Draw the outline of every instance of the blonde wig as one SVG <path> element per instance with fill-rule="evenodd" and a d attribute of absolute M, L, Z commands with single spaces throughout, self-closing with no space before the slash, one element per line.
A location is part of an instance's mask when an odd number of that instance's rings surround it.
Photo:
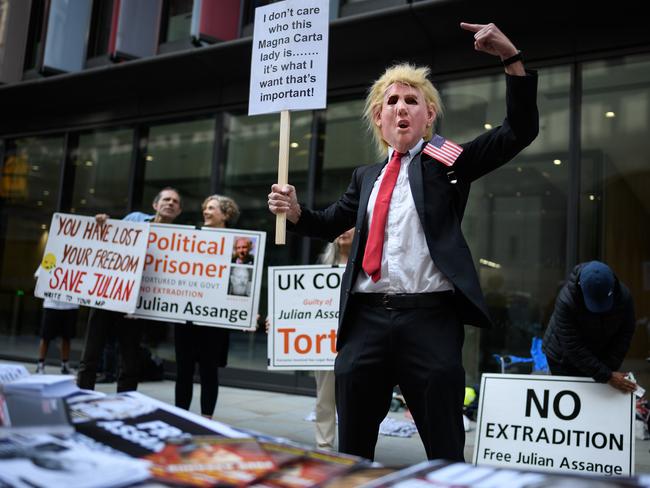
<path fill-rule="evenodd" d="M 380 78 L 376 80 L 370 88 L 366 100 L 363 115 L 369 130 L 372 132 L 376 146 L 380 155 L 385 155 L 388 145 L 382 136 L 381 129 L 375 122 L 375 116 L 381 109 L 386 90 L 394 83 L 399 83 L 410 86 L 421 91 L 424 97 L 425 103 L 433 109 L 437 118 L 443 114 L 443 107 L 439 93 L 428 78 L 430 71 L 428 67 L 420 67 L 407 63 L 401 63 L 389 67 Z M 433 136 L 433 126 L 426 128 L 423 138 L 428 141 Z"/>

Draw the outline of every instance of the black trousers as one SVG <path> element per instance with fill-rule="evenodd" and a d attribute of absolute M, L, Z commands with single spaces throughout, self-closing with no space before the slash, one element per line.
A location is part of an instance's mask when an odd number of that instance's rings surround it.
<path fill-rule="evenodd" d="M 80 388 L 94 390 L 97 370 L 109 334 L 109 330 L 113 329 L 117 338 L 120 354 L 120 371 L 117 383 L 117 392 L 130 391 L 136 391 L 139 377 L 139 353 L 142 324 L 142 320 L 126 319 L 123 313 L 99 309 L 93 309 L 90 314 L 87 326 L 85 341 L 77 377 L 77 383 Z"/>
<path fill-rule="evenodd" d="M 462 347 L 464 339 L 464 329 L 452 304 L 443 302 L 432 308 L 389 310 L 383 307 L 361 303 L 352 295 L 350 299 L 350 313 L 344 342 L 340 348 L 335 365 L 337 407 L 339 418 L 339 450 L 373 460 L 380 424 L 389 410 L 394 385 L 399 385 L 420 434 L 428 459 L 442 459 L 464 461 L 463 453 L 465 438 L 462 415 L 465 379 L 462 363 Z"/>
<path fill-rule="evenodd" d="M 193 385 L 195 366 L 198 362 L 201 388 L 200 401 L 202 415 L 213 416 L 218 396 L 219 383 L 218 374 L 219 366 L 225 365 L 222 350 L 224 346 L 223 342 L 228 340 L 228 332 L 222 329 L 191 324 L 185 325 L 175 325 L 175 348 L 177 372 L 175 387 L 175 406 L 189 410 L 193 393 Z"/>

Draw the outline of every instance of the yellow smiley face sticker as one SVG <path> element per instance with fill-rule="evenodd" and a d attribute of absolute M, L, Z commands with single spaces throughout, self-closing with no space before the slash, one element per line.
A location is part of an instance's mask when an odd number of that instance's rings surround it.
<path fill-rule="evenodd" d="M 56 257 L 53 253 L 49 253 L 44 256 L 41 264 L 42 268 L 48 271 L 51 271 L 56 265 Z"/>

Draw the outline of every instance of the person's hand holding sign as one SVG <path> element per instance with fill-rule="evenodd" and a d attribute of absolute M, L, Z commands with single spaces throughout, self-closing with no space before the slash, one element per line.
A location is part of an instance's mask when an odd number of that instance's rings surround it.
<path fill-rule="evenodd" d="M 276 215 L 281 214 L 286 214 L 287 219 L 294 224 L 298 222 L 301 214 L 301 210 L 297 198 L 295 187 L 291 185 L 287 185 L 281 186 L 277 184 L 273 184 L 271 188 L 271 192 L 268 196 L 268 207 L 271 212 Z"/>
<path fill-rule="evenodd" d="M 637 389 L 637 384 L 631 381 L 627 377 L 628 373 L 623 372 L 613 371 L 610 378 L 607 382 L 610 386 L 624 393 L 632 393 Z"/>

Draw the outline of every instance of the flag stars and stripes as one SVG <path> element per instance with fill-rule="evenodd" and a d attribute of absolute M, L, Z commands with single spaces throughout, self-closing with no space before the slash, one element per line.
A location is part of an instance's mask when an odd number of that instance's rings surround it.
<path fill-rule="evenodd" d="M 458 157 L 462 152 L 464 148 L 453 142 L 448 140 L 441 136 L 436 134 L 426 146 L 423 150 L 424 153 L 428 155 L 447 166 L 452 166 Z"/>

